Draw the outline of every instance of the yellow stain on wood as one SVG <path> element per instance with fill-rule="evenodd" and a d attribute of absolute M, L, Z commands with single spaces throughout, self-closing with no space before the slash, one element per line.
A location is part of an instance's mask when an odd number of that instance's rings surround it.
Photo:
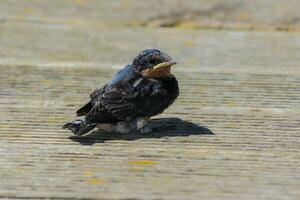
<path fill-rule="evenodd" d="M 23 173 L 27 171 L 27 169 L 23 167 L 19 166 L 16 167 L 16 172 L 19 173 Z"/>
<path fill-rule="evenodd" d="M 197 64 L 198 60 L 195 58 L 190 58 L 186 60 L 187 64 L 189 65 L 193 65 Z"/>
<path fill-rule="evenodd" d="M 24 9 L 23 9 L 21 13 L 25 15 L 30 14 L 33 12 L 33 8 L 29 7 L 28 7 Z"/>
<path fill-rule="evenodd" d="M 33 8 L 29 7 L 26 7 L 28 8 L 25 8 L 16 14 L 15 18 L 18 19 L 22 19 L 27 15 L 31 14 L 33 12 Z"/>
<path fill-rule="evenodd" d="M 161 21 L 159 20 L 153 20 L 147 23 L 147 27 L 154 28 L 156 28 L 160 26 L 161 25 Z"/>
<path fill-rule="evenodd" d="M 199 28 L 199 24 L 195 22 L 189 21 L 191 22 L 183 22 L 178 25 L 178 28 L 189 29 Z"/>
<path fill-rule="evenodd" d="M 86 5 L 88 0 L 73 0 L 74 4 L 76 4 L 78 6 L 82 6 Z"/>
<path fill-rule="evenodd" d="M 189 47 L 195 47 L 196 46 L 195 42 L 188 40 L 189 41 L 185 41 L 184 44 Z"/>
<path fill-rule="evenodd" d="M 132 165 L 153 165 L 157 164 L 157 162 L 150 160 L 133 160 L 135 161 L 130 161 L 129 164 Z"/>
<path fill-rule="evenodd" d="M 94 174 L 90 171 L 86 171 L 82 174 L 84 174 L 84 176 L 92 176 Z"/>
<path fill-rule="evenodd" d="M 237 123 L 232 122 L 234 123 L 230 123 L 226 126 L 229 128 L 237 128 L 241 125 Z"/>
<path fill-rule="evenodd" d="M 132 4 L 131 0 L 122 0 L 124 1 L 120 1 L 119 8 L 122 10 L 128 9 L 131 4 Z"/>
<path fill-rule="evenodd" d="M 91 178 L 87 180 L 87 183 L 91 185 L 99 185 L 104 183 L 104 180 L 103 179 L 95 178 Z"/>
<path fill-rule="evenodd" d="M 227 101 L 226 104 L 229 106 L 233 107 L 237 106 L 237 105 L 236 101 L 230 100 L 231 101 Z"/>
<path fill-rule="evenodd" d="M 0 124 L 0 128 L 9 128 L 11 126 L 8 124 Z"/>
<path fill-rule="evenodd" d="M 44 79 L 43 81 L 42 79 L 42 83 L 45 85 L 49 85 L 49 84 L 53 83 L 53 81 L 48 79 Z"/>
<path fill-rule="evenodd" d="M 251 15 L 250 13 L 245 12 L 241 12 L 239 15 L 239 19 L 242 20 L 250 20 L 252 16 Z"/>

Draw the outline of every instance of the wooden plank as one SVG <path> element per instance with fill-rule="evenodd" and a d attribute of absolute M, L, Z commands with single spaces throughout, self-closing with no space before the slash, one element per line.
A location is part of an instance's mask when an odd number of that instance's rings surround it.
<path fill-rule="evenodd" d="M 216 31 L 212 30 L 161 29 L 122 27 L 109 27 L 78 23 L 36 23 L 24 20 L 3 20 L 0 27 L 0 198 L 59 199 L 89 198 L 96 199 L 299 199 L 300 175 L 300 143 L 299 134 L 300 94 L 299 63 L 300 37 L 297 32 L 269 32 L 229 30 Z M 174 71 L 180 82 L 181 95 L 174 105 L 158 118 L 168 118 L 153 121 L 155 132 L 148 135 L 139 134 L 117 135 L 95 135 L 86 139 L 70 138 L 71 134 L 67 131 L 61 129 L 61 125 L 74 117 L 74 111 L 87 100 L 89 92 L 102 85 L 123 65 L 129 63 L 135 54 L 141 49 L 154 46 L 168 52 L 179 62 Z M 6 1 L 5 8 L 16 9 L 22 7 L 11 8 Z"/>
<path fill-rule="evenodd" d="M 150 135 L 98 136 L 98 140 L 87 139 L 80 143 L 69 139 L 70 133 L 60 128 L 64 122 L 73 118 L 74 112 L 87 98 L 88 93 L 94 88 L 105 83 L 114 72 L 107 63 L 107 68 L 83 67 L 49 67 L 43 58 L 46 53 L 59 52 L 59 45 L 53 49 L 47 47 L 46 41 L 40 53 L 35 59 L 41 59 L 38 66 L 15 66 L 10 63 L 1 65 L 1 144 L 0 153 L 1 170 L 0 193 L 2 197 L 37 198 L 105 198 L 109 199 L 128 198 L 161 198 L 180 199 L 205 197 L 212 199 L 224 198 L 263 199 L 267 198 L 278 199 L 284 198 L 295 199 L 299 198 L 299 103 L 299 71 L 293 71 L 295 66 L 288 64 L 295 62 L 296 57 L 287 62 L 293 55 L 286 51 L 272 50 L 283 58 L 281 63 L 273 63 L 277 58 L 270 55 L 260 59 L 260 52 L 270 51 L 269 43 L 259 46 L 259 50 L 251 52 L 242 47 L 239 52 L 230 50 L 231 43 L 227 38 L 223 40 L 219 33 L 213 34 L 203 31 L 198 37 L 208 37 L 216 43 L 223 43 L 219 49 L 208 48 L 206 54 L 198 55 L 209 58 L 216 56 L 215 52 L 223 52 L 232 58 L 239 57 L 246 60 L 245 56 L 252 57 L 248 62 L 261 62 L 262 71 L 248 71 L 248 63 L 238 66 L 238 61 L 226 59 L 225 63 L 232 71 L 228 73 L 217 59 L 208 61 L 213 63 L 210 70 L 205 70 L 205 62 L 193 63 L 185 56 L 192 53 L 203 44 L 197 42 L 199 38 L 194 38 L 195 46 L 174 50 L 174 54 L 184 63 L 191 63 L 186 66 L 179 64 L 176 73 L 180 80 L 181 94 L 179 100 L 162 117 L 176 117 L 203 125 L 212 131 L 215 135 L 202 135 L 203 130 L 186 129 L 185 122 L 180 124 L 185 128 L 166 130 Z M 253 34 L 225 32 L 233 41 L 234 34 L 238 44 L 250 38 L 258 40 L 267 37 L 278 37 L 268 33 Z M 34 42 L 31 49 L 28 44 L 15 42 L 14 56 L 21 62 L 28 58 L 21 56 L 21 48 L 24 55 L 35 55 Z M 298 43 L 290 42 L 300 38 L 280 35 L 282 46 L 286 45 L 292 49 L 299 48 Z M 114 66 L 116 61 L 112 58 L 110 66 Z M 285 72 L 280 75 L 279 68 Z M 61 48 L 68 44 L 61 43 Z M 96 64 L 103 64 L 95 59 Z M 185 66 L 192 69 L 185 71 Z M 122 52 L 122 48 L 115 51 Z M 4 62 L 5 56 L 0 59 Z"/>
<path fill-rule="evenodd" d="M 121 28 L 110 28 L 95 26 L 69 25 L 57 27 L 46 24 L 37 24 L 18 22 L 9 22 L 1 24 L 0 41 L 0 62 L 4 65 L 22 65 L 54 67 L 75 67 L 73 66 L 96 68 L 102 68 L 113 67 L 117 69 L 130 62 L 137 53 L 145 48 L 153 47 L 160 48 L 168 52 L 180 62 L 183 67 L 178 67 L 174 70 L 185 71 L 196 71 L 217 72 L 232 73 L 279 74 L 290 74 L 294 75 L 299 74 L 299 34 L 296 32 L 260 32 L 256 31 L 248 32 L 233 31 L 195 30 L 169 29 Z"/>
<path fill-rule="evenodd" d="M 300 2 L 297 0 L 289 0 L 282 2 L 282 0 L 261 0 L 254 3 L 252 0 L 215 0 L 211 1 L 203 0 L 192 0 L 182 1 L 164 0 L 162 3 L 161 0 L 144 1 L 134 0 L 115 1 L 107 0 L 56 0 L 46 1 L 32 0 L 28 1 L 18 0 L 1 0 L 0 11 L 0 17 L 1 21 L 26 21 L 32 23 L 42 24 L 47 23 L 58 26 L 69 24 L 78 24 L 94 26 L 131 26 L 136 27 L 140 26 L 153 27 L 161 26 L 166 27 L 195 28 L 226 29 L 259 29 L 266 30 L 270 29 L 274 30 L 300 30 L 300 16 L 299 12 Z"/>

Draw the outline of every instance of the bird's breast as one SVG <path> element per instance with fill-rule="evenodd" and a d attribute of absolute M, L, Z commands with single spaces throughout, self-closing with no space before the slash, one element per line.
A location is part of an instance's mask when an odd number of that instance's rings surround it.
<path fill-rule="evenodd" d="M 152 105 L 151 111 L 151 115 L 156 115 L 161 113 L 173 103 L 177 97 L 178 97 L 179 93 L 178 83 L 175 77 L 165 77 L 163 78 L 158 80 L 158 84 L 157 82 L 154 88 L 153 86 L 153 93 L 155 94 L 153 98 L 152 97 L 151 107 Z"/>

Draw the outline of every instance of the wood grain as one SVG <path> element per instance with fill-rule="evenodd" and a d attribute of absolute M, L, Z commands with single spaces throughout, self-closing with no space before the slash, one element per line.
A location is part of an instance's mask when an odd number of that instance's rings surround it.
<path fill-rule="evenodd" d="M 7 15 L 0 25 L 0 198 L 33 199 L 229 199 L 300 199 L 300 175 L 300 65 L 300 34 L 295 32 L 225 30 L 131 27 L 123 26 L 109 27 L 79 23 L 62 23 L 58 21 L 38 23 L 26 19 L 12 20 L 6 12 L 0 12 Z M 153 120 L 154 134 L 141 134 L 131 133 L 127 135 L 109 134 L 93 134 L 85 138 L 71 137 L 71 133 L 61 128 L 62 124 L 75 117 L 75 110 L 88 100 L 88 95 L 94 88 L 102 86 L 119 68 L 130 62 L 137 52 L 148 47 L 160 48 L 171 54 L 179 62 L 173 72 L 179 78 L 181 94 L 176 103 L 162 115 Z M 1 9 L 21 9 L 24 2 L 13 8 L 7 0 Z M 55 5 L 47 1 L 51 9 L 46 12 L 52 12 Z M 85 1 L 74 1 L 83 5 Z"/>
<path fill-rule="evenodd" d="M 1 21 L 27 22 L 35 24 L 46 24 L 57 27 L 70 24 L 74 25 L 95 26 L 110 26 L 117 27 L 121 26 L 140 27 L 170 27 L 183 28 L 232 29 L 255 30 L 300 31 L 300 16 L 299 12 L 300 2 L 297 0 L 261 0 L 254 2 L 251 0 L 209 0 L 188 0 L 184 1 L 176 0 L 154 0 L 150 1 L 130 0 L 117 1 L 105 0 L 55 0 L 47 1 L 32 0 L 28 1 L 18 0 L 1 0 L 0 11 L 0 17 Z"/>

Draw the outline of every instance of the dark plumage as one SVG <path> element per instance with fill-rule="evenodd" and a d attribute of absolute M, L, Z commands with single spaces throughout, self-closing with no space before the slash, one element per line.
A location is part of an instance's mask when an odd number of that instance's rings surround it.
<path fill-rule="evenodd" d="M 109 123 L 113 125 L 112 131 L 124 132 L 135 131 L 148 132 L 152 130 L 147 125 L 150 117 L 162 113 L 168 106 L 172 104 L 179 94 L 178 83 L 176 79 L 170 72 L 171 66 L 175 63 L 170 56 L 156 49 L 148 49 L 143 51 L 133 60 L 132 64 L 126 66 L 115 75 L 110 82 L 105 85 L 102 89 L 97 89 L 90 94 L 90 101 L 84 106 L 77 111 L 77 116 L 84 116 L 83 118 L 71 122 L 64 125 L 63 128 L 71 130 L 76 135 L 81 135 L 86 133 L 93 129 L 99 124 Z"/>

